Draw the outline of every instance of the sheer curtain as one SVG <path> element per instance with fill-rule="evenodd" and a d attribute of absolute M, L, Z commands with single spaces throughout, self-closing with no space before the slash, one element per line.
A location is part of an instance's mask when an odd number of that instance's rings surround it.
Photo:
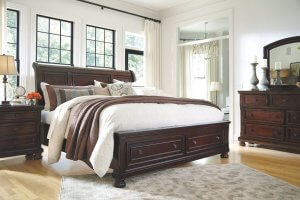
<path fill-rule="evenodd" d="M 161 24 L 150 20 L 145 20 L 145 25 L 144 29 L 145 35 L 145 50 L 144 54 L 145 72 L 145 85 L 149 87 L 154 87 L 158 89 L 162 88 L 161 87 L 161 35 Z"/>
<path fill-rule="evenodd" d="M 0 0 L 0 54 L 6 54 L 6 41 L 5 37 L 6 33 L 6 0 Z M 3 82 L 2 84 L 3 77 L 4 76 L 0 75 L 0 101 L 4 100 L 4 91 Z"/>
<path fill-rule="evenodd" d="M 190 97 L 191 93 L 191 89 L 190 91 L 191 85 L 190 86 L 191 80 L 191 68 L 193 61 L 193 47 L 191 46 L 187 46 L 183 47 L 179 47 L 179 66 L 178 70 L 179 78 L 179 96 L 182 97 Z"/>

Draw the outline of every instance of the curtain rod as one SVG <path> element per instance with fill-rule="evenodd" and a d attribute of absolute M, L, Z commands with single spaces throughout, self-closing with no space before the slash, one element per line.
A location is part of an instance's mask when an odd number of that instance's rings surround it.
<path fill-rule="evenodd" d="M 161 23 L 161 21 L 156 19 L 151 18 L 144 16 L 129 12 L 114 8 L 100 4 L 84 0 L 75 0 L 77 1 L 88 4 L 96 6 L 101 8 L 102 9 L 109 9 L 114 11 L 123 13 L 134 16 L 142 18 L 156 22 Z"/>

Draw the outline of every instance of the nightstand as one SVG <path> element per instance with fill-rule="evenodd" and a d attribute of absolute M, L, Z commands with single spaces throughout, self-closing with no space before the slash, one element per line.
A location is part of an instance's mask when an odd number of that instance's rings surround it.
<path fill-rule="evenodd" d="M 44 108 L 41 106 L 28 106 L 24 105 L 4 106 L 0 105 L 0 157 L 4 157 L 20 155 L 26 155 L 26 159 L 29 160 L 41 159 L 43 157 L 41 155 L 42 151 L 40 137 L 40 130 L 41 110 Z"/>

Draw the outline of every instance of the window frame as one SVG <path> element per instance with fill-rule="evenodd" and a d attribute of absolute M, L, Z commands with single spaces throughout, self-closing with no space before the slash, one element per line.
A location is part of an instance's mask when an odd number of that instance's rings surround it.
<path fill-rule="evenodd" d="M 16 9 L 7 8 L 7 11 L 12 11 L 17 13 L 17 27 L 11 27 L 7 25 L 5 26 L 8 28 L 15 28 L 17 32 L 17 39 L 16 43 L 12 43 L 6 42 L 8 44 L 15 44 L 16 46 L 16 55 L 15 59 L 17 67 L 17 72 L 20 73 L 20 11 Z M 20 79 L 18 75 L 17 77 L 17 87 L 18 87 L 20 83 Z M 7 15 L 6 18 L 7 20 Z"/>
<path fill-rule="evenodd" d="M 72 21 L 61 19 L 44 15 L 37 14 L 36 17 L 36 55 L 36 59 L 35 57 L 36 62 L 40 63 L 57 64 L 67 66 L 74 66 L 73 55 L 74 51 L 74 43 L 73 45 L 74 37 L 74 22 Z M 70 37 L 71 39 L 71 49 L 65 51 L 70 51 L 70 64 L 67 64 L 59 62 L 60 63 L 54 62 L 49 62 L 50 49 L 50 36 L 51 34 L 54 35 L 59 35 L 60 37 L 60 49 L 52 48 L 60 51 L 60 62 L 61 60 L 61 36 Z M 39 46 L 38 45 L 38 34 L 39 32 L 42 33 L 47 33 L 49 37 L 48 38 L 48 47 L 39 47 L 42 48 L 47 48 L 48 50 L 48 62 L 40 61 L 37 60 L 37 50 Z M 47 18 L 49 19 L 49 23 L 48 25 L 49 31 L 47 32 L 46 32 L 38 31 L 38 17 L 42 17 Z M 50 22 L 51 19 L 60 21 L 60 34 L 57 34 L 50 33 Z M 62 35 L 61 32 L 61 22 L 67 22 L 71 24 L 71 36 Z"/>
<path fill-rule="evenodd" d="M 126 48 L 125 51 L 125 70 L 129 70 L 128 65 L 128 55 L 131 54 L 137 55 L 144 56 L 144 51 L 141 50 L 129 49 Z"/>
<path fill-rule="evenodd" d="M 116 43 L 115 40 L 116 30 L 111 29 L 97 26 L 88 24 L 87 23 L 85 28 L 86 30 L 86 36 L 85 40 L 86 44 L 85 52 L 86 62 L 86 67 L 89 68 L 94 68 L 111 69 L 116 69 L 115 64 L 115 52 L 116 46 L 115 48 Z M 88 27 L 91 27 L 96 29 L 94 30 L 100 29 L 104 30 L 104 41 L 100 41 L 96 40 L 96 35 L 95 36 L 95 40 L 88 39 L 87 36 L 87 31 Z M 95 49 L 96 52 L 96 47 L 97 43 L 96 42 L 103 42 L 104 44 L 104 54 L 98 54 L 95 52 L 95 53 L 87 52 L 87 41 L 95 41 Z M 113 49 L 112 54 L 112 67 L 105 67 L 105 43 L 109 43 L 112 44 Z M 88 53 L 91 54 L 95 54 L 95 65 L 93 66 L 87 65 L 87 55 Z M 106 42 L 105 39 L 105 30 L 112 31 L 113 34 L 112 43 L 110 42 Z M 98 55 L 104 55 L 104 66 L 97 66 L 96 63 L 96 56 Z M 94 33 L 96 34 L 96 32 Z"/>

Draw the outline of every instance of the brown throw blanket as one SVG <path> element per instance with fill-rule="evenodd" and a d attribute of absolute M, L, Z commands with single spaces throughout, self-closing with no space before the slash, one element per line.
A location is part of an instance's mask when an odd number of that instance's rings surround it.
<path fill-rule="evenodd" d="M 139 103 L 175 104 L 186 104 L 205 105 L 221 109 L 215 105 L 210 102 L 202 100 L 183 98 L 164 97 L 158 96 L 125 96 L 123 97 L 116 97 L 102 98 L 90 100 L 81 104 L 75 112 L 74 117 L 68 135 L 67 139 L 66 152 L 66 158 L 73 160 L 81 160 L 85 162 L 91 167 L 89 160 L 95 146 L 97 142 L 99 133 L 99 118 L 102 111 L 109 106 L 118 104 Z"/>

